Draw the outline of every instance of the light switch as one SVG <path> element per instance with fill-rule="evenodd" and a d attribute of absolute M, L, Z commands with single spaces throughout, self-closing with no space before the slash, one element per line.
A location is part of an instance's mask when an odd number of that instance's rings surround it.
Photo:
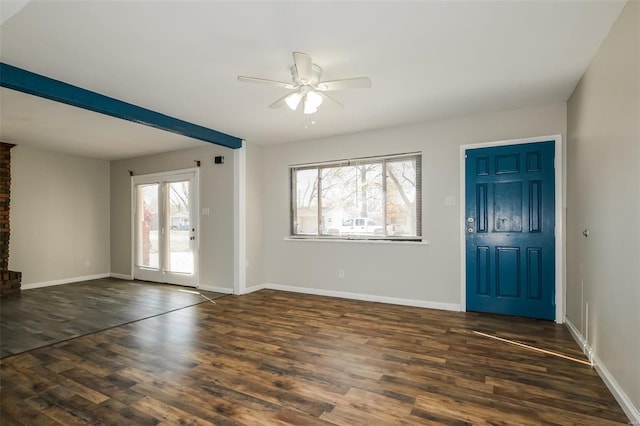
<path fill-rule="evenodd" d="M 453 195 L 447 195 L 445 198 L 445 206 L 455 206 L 456 204 L 456 197 Z"/>
<path fill-rule="evenodd" d="M 206 207 L 202 207 L 204 208 L 201 208 L 201 215 L 204 216 L 208 216 L 210 213 L 210 208 Z"/>

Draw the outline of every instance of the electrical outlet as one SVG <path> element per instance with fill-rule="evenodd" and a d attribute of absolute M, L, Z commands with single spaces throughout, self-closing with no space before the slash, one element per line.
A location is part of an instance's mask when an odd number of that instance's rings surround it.
<path fill-rule="evenodd" d="M 338 272 L 338 276 L 340 279 L 344 279 L 345 277 L 345 273 L 344 269 L 339 269 Z"/>
<path fill-rule="evenodd" d="M 86 268 L 90 267 L 91 263 L 89 259 L 86 259 L 85 262 L 85 266 Z"/>

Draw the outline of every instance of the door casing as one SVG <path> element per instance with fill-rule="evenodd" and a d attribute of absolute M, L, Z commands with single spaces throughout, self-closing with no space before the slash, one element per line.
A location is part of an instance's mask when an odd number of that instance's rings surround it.
<path fill-rule="evenodd" d="M 565 314 L 565 247 L 565 213 L 566 209 L 565 194 L 565 167 L 564 144 L 561 134 L 545 136 L 462 145 L 460 147 L 460 202 L 459 223 L 460 245 L 460 282 L 461 296 L 460 303 L 461 311 L 466 311 L 466 235 L 465 224 L 466 214 L 465 203 L 466 197 L 465 178 L 465 150 L 470 149 L 550 141 L 555 141 L 555 203 L 556 207 L 555 216 L 556 231 L 555 238 L 555 302 L 556 308 L 555 323 L 563 323 Z"/>

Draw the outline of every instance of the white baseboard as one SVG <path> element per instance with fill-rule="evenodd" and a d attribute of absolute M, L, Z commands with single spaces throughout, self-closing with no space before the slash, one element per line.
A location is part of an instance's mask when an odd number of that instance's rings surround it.
<path fill-rule="evenodd" d="M 585 338 L 577 328 L 568 317 L 565 317 L 565 323 L 569 331 L 573 338 L 579 346 L 580 348 L 587 357 L 592 366 L 594 365 L 593 357 L 593 353 Z"/>
<path fill-rule="evenodd" d="M 134 280 L 134 276 L 130 275 L 121 274 L 113 273 L 114 272 L 110 273 L 110 277 L 125 280 Z"/>
<path fill-rule="evenodd" d="M 36 283 L 24 284 L 20 285 L 22 290 L 26 290 L 44 287 L 59 285 L 67 284 L 76 282 L 87 281 L 96 279 L 107 278 L 112 275 L 109 273 L 102 273 L 104 274 L 99 274 L 87 276 L 75 277 L 68 278 L 57 280 Z"/>
<path fill-rule="evenodd" d="M 569 318 L 565 318 L 565 322 L 570 333 L 592 364 L 596 371 L 630 420 L 632 424 L 640 425 L 640 411 L 639 407 L 635 407 L 633 403 L 614 378 L 590 346 L 585 338 Z"/>
<path fill-rule="evenodd" d="M 264 285 L 255 287 L 261 287 L 268 289 L 293 292 L 340 298 L 383 303 L 407 306 L 418 307 L 433 309 L 452 311 L 461 311 L 460 304 L 454 304 L 428 301 L 390 297 L 338 291 L 294 286 L 266 283 Z M 261 289 L 257 288 L 254 291 Z"/>
<path fill-rule="evenodd" d="M 623 410 L 630 420 L 631 424 L 640 425 L 640 409 L 634 406 L 631 400 L 619 385 L 615 379 L 594 352 L 593 357 L 593 363 L 596 370 Z"/>
<path fill-rule="evenodd" d="M 233 289 L 231 288 L 220 287 L 212 286 L 205 286 L 201 285 L 196 288 L 199 290 L 201 290 L 215 292 L 226 294 L 233 294 Z"/>
<path fill-rule="evenodd" d="M 259 284 L 261 285 L 257 285 L 245 288 L 245 290 L 243 294 L 247 294 L 267 288 L 265 286 L 265 284 Z"/>

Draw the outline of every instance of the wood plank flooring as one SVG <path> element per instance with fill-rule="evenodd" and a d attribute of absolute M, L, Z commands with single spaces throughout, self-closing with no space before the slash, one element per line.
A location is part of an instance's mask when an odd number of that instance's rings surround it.
<path fill-rule="evenodd" d="M 583 357 L 565 328 L 551 322 L 469 313 L 456 313 L 265 290 L 253 294 L 218 299 L 215 305 L 207 302 L 0 360 L 1 425 L 103 424 L 168 425 L 182 424 L 257 425 L 284 424 L 307 425 L 509 424 L 520 425 L 604 425 L 627 424 L 628 420 L 592 367 L 471 334 L 476 330 L 577 357 Z"/>
<path fill-rule="evenodd" d="M 62 285 L 24 290 L 20 298 L 0 299 L 0 359 L 5 357 L 119 325 L 200 303 L 204 300 L 200 295 L 179 291 L 196 289 L 137 281 L 130 281 L 112 278 L 106 278 Z M 223 294 L 201 291 L 208 297 L 214 299 Z"/>

